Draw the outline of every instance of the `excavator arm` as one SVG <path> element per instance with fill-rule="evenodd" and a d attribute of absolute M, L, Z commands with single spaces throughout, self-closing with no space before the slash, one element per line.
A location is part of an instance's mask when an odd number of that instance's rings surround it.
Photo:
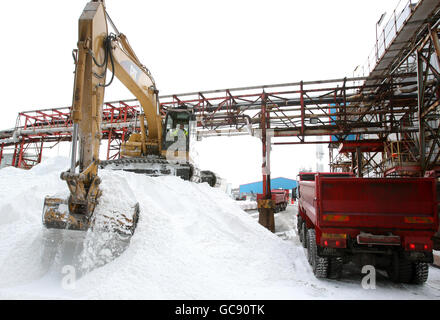
<path fill-rule="evenodd" d="M 73 122 L 72 149 L 72 157 L 70 170 L 62 173 L 60 178 L 66 181 L 71 195 L 68 200 L 46 196 L 43 217 L 44 225 L 49 228 L 80 230 L 87 230 L 93 222 L 92 216 L 96 205 L 101 194 L 99 187 L 101 181 L 98 175 L 100 141 L 102 136 L 101 129 L 102 110 L 105 88 L 113 81 L 113 77 L 117 77 L 135 96 L 139 101 L 145 113 L 140 118 L 142 134 L 133 136 L 141 139 L 131 139 L 124 146 L 128 151 L 140 149 L 145 155 L 148 147 L 151 153 L 160 154 L 161 146 L 162 123 L 159 111 L 158 94 L 153 78 L 146 67 L 142 65 L 125 37 L 122 33 L 108 34 L 107 17 L 104 1 L 100 0 L 94 0 L 87 4 L 79 20 L 79 28 L 78 47 L 75 58 L 75 75 L 73 99 L 71 115 Z M 127 210 L 124 221 L 128 221 L 128 230 L 133 233 L 139 210 L 138 206 Z M 108 69 L 112 72 L 112 78 L 106 84 L 106 75 Z M 148 124 L 148 136 L 144 124 L 144 116 Z"/>
<path fill-rule="evenodd" d="M 110 164 L 118 166 L 129 164 L 132 168 L 121 168 L 125 170 L 152 175 L 175 175 L 187 180 L 216 184 L 217 178 L 211 171 L 199 171 L 189 163 L 188 149 L 189 141 L 188 135 L 178 139 L 169 134 L 186 125 L 188 130 L 193 116 L 192 111 L 184 107 L 167 111 L 164 130 L 162 128 L 162 119 L 159 111 L 158 92 L 154 80 L 149 71 L 139 60 L 124 34 L 119 32 L 106 12 L 104 0 L 92 0 L 86 6 L 79 20 L 78 46 L 75 57 L 75 76 L 71 116 L 73 121 L 71 165 L 69 170 L 61 174 L 61 179 L 65 180 L 71 193 L 68 199 L 46 197 L 43 212 L 43 223 L 48 228 L 79 230 L 86 230 L 94 224 L 93 214 L 101 193 L 99 186 L 101 181 L 98 175 L 98 168 L 106 166 L 99 159 L 99 149 L 102 136 L 101 128 L 102 110 L 105 88 L 110 85 L 115 77 L 119 79 L 139 101 L 143 111 L 139 118 L 140 122 L 140 133 L 132 133 L 130 137 L 121 147 L 121 158 Z M 129 235 L 134 233 L 139 213 L 139 204 L 119 214 L 123 218 L 118 221 L 110 221 L 109 225 L 117 224 L 114 229 L 125 230 Z M 178 161 L 175 160 L 182 148 L 184 156 Z M 108 22 L 112 25 L 115 33 L 108 33 Z M 108 69 L 111 73 L 111 78 L 107 81 L 106 76 Z M 174 158 L 172 162 L 166 161 L 165 157 Z M 139 164 L 140 168 L 132 167 Z M 148 130 L 145 126 L 146 119 Z"/>
<path fill-rule="evenodd" d="M 147 154 L 147 148 L 149 154 L 160 154 L 161 150 L 162 128 L 162 119 L 159 111 L 158 92 L 154 80 L 147 68 L 140 63 L 133 50 L 129 44 L 125 35 L 120 33 L 116 35 L 110 35 L 111 42 L 111 55 L 114 62 L 108 66 L 114 74 L 131 92 L 138 100 L 143 110 L 140 121 L 141 132 L 140 137 L 140 141 L 129 141 L 122 145 L 122 155 L 138 156 Z M 144 116 L 148 125 L 148 133 L 147 135 L 144 125 Z M 137 147 L 141 141 L 141 152 L 136 152 Z"/>

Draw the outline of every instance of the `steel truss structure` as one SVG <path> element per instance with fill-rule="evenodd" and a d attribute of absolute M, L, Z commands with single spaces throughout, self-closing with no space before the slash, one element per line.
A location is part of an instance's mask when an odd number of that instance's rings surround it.
<path fill-rule="evenodd" d="M 439 138 L 440 128 L 440 114 L 437 108 L 440 103 L 440 45 L 439 40 L 440 28 L 439 12 L 437 5 L 437 11 L 423 22 L 409 43 L 403 48 L 401 54 L 396 57 L 384 72 L 390 74 L 390 78 L 382 82 L 383 94 L 392 96 L 386 85 L 395 86 L 391 81 L 396 78 L 399 73 L 415 73 L 414 77 L 407 78 L 408 85 L 397 84 L 395 95 L 414 94 L 417 100 L 400 105 L 393 98 L 387 102 L 386 99 L 380 99 L 377 109 L 386 110 L 402 108 L 406 111 L 401 115 L 391 114 L 383 119 L 399 129 L 395 134 L 381 135 L 374 137 L 383 140 L 383 150 L 379 152 L 365 151 L 360 154 L 346 152 L 342 154 L 335 153 L 334 149 L 339 145 L 332 146 L 330 167 L 333 171 L 350 170 L 357 172 L 359 176 L 422 176 L 432 174 L 438 175 L 440 168 L 440 142 Z M 369 142 L 362 140 L 371 139 L 371 135 L 367 135 L 358 140 L 360 146 Z M 410 132 L 404 129 L 417 127 L 416 131 Z M 372 83 L 370 78 L 365 83 Z"/>
<path fill-rule="evenodd" d="M 72 124 L 69 107 L 57 108 L 20 112 L 17 118 L 16 125 L 13 130 L 0 131 L 0 165 L 1 163 L 1 155 L 8 151 L 12 154 L 11 163 L 7 164 L 17 167 L 27 169 L 40 162 L 44 148 L 52 148 L 61 142 L 66 141 L 71 141 L 72 131 Z M 125 141 L 131 132 L 136 129 L 136 121 L 138 121 L 139 111 L 139 105 L 134 104 L 130 105 L 123 101 L 105 103 L 102 112 L 102 138 L 107 141 L 107 148 L 106 159 L 112 159 L 118 156 L 121 143 Z"/>
<path fill-rule="evenodd" d="M 197 133 L 199 137 L 207 137 L 219 135 L 234 135 L 253 134 L 260 135 L 261 125 L 262 106 L 266 105 L 266 112 L 268 116 L 267 129 L 273 137 L 273 144 L 300 144 L 315 143 L 314 136 L 333 136 L 341 140 L 352 133 L 358 135 L 369 134 L 383 135 L 401 132 L 409 134 L 416 133 L 418 129 L 415 124 L 401 129 L 391 120 L 406 113 L 408 108 L 417 108 L 417 93 L 394 95 L 390 90 L 397 90 L 397 86 L 408 86 L 417 84 L 412 80 L 415 74 L 400 74 L 387 81 L 394 84 L 373 85 L 367 94 L 365 85 L 353 84 L 367 78 L 349 78 L 331 80 L 302 82 L 171 95 L 161 97 L 161 108 L 164 110 L 184 105 L 193 110 L 197 117 Z M 69 108 L 56 108 L 19 113 L 16 127 L 12 130 L 0 132 L 0 150 L 13 149 L 14 155 L 13 166 L 27 168 L 40 160 L 43 146 L 50 147 L 60 142 L 70 140 L 72 128 Z M 119 157 L 119 146 L 131 131 L 139 129 L 140 106 L 134 99 L 115 102 L 106 102 L 103 107 L 102 137 L 107 141 L 106 159 Z M 394 108 L 380 109 L 371 107 L 392 100 Z M 37 152 L 31 157 L 29 151 L 32 144 Z M 389 91 L 373 94 L 374 90 L 383 91 L 384 85 Z M 328 139 L 319 143 L 333 143 Z"/>
<path fill-rule="evenodd" d="M 421 176 L 438 168 L 440 153 L 439 91 L 440 59 L 439 33 L 440 3 L 432 0 L 420 0 L 417 5 L 409 4 L 408 16 L 403 19 L 400 13 L 394 22 L 394 40 L 384 40 L 381 51 L 376 50 L 376 67 L 370 70 L 369 76 L 266 85 L 160 96 L 160 107 L 162 111 L 184 105 L 193 110 L 197 117 L 197 134 L 199 138 L 223 135 L 255 135 L 261 137 L 266 147 L 268 142 L 279 145 L 324 143 L 329 145 L 331 171 L 354 171 L 360 176 Z M 71 131 L 70 108 L 54 108 L 19 113 L 15 129 L 0 131 L 0 162 L 4 153 L 12 154 L 11 165 L 22 168 L 29 168 L 41 161 L 44 148 L 51 148 L 63 141 L 71 141 Z M 103 104 L 102 137 L 106 147 L 104 159 L 114 159 L 119 157 L 120 146 L 132 131 L 139 130 L 140 105 L 136 100 L 113 101 Z M 267 140 L 261 131 L 266 131 L 271 138 Z M 268 155 L 264 151 L 263 164 Z"/>

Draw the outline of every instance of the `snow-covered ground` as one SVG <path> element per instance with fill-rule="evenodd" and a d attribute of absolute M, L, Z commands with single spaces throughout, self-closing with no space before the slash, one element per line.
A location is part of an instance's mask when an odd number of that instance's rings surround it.
<path fill-rule="evenodd" d="M 392 284 L 380 273 L 374 290 L 366 290 L 361 287 L 362 274 L 357 270 L 346 270 L 343 280 L 319 280 L 314 277 L 294 229 L 295 206 L 289 206 L 287 211 L 278 213 L 276 217 L 278 236 L 269 232 L 258 224 L 253 215 L 245 212 L 225 194 L 204 184 L 194 184 L 175 177 L 148 177 L 132 173 L 101 170 L 103 195 L 98 210 L 104 213 L 135 199 L 140 203 L 141 216 L 135 233 L 125 251 L 117 257 L 111 255 L 111 250 L 102 247 L 102 238 L 93 234 L 63 231 L 52 233 L 43 230 L 41 219 L 44 197 L 52 194 L 67 195 L 67 186 L 59 178 L 59 173 L 68 167 L 68 158 L 54 158 L 27 171 L 11 168 L 0 169 L 0 298 L 5 299 L 179 299 L 440 299 L 440 269 L 431 268 L 428 282 L 422 286 Z M 102 265 L 103 256 L 107 263 Z"/>
<path fill-rule="evenodd" d="M 236 202 L 241 209 L 244 210 L 256 210 L 257 208 L 257 203 L 256 201 L 246 200 L 244 201 L 236 201 Z"/>

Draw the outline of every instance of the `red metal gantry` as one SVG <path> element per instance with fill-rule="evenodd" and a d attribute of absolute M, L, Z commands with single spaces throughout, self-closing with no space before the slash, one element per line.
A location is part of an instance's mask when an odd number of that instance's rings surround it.
<path fill-rule="evenodd" d="M 69 106 L 61 108 L 57 108 L 20 112 L 17 118 L 16 127 L 12 130 L 0 131 L 0 154 L 4 154 L 4 151 L 12 149 L 10 163 L 7 164 L 20 168 L 27 169 L 40 162 L 44 147 L 51 148 L 64 141 L 71 141 L 72 125 Z M 102 131 L 103 139 L 107 140 L 107 146 L 106 159 L 112 159 L 118 157 L 120 145 L 125 140 L 129 133 L 135 129 L 134 127 L 139 114 L 139 105 L 136 103 L 129 104 L 123 101 L 104 103 L 102 113 L 103 118 L 102 127 Z M 2 160 L 0 157 L 0 165 Z"/>
<path fill-rule="evenodd" d="M 275 142 L 275 144 L 288 143 L 292 144 L 315 143 L 308 138 L 312 136 L 334 135 L 340 137 L 353 133 L 379 133 L 395 130 L 385 122 L 363 121 L 353 122 L 349 117 L 358 114 L 355 102 L 363 102 L 374 101 L 375 97 L 357 94 L 363 88 L 352 83 L 366 78 L 340 79 L 260 86 L 200 92 L 166 96 L 161 97 L 161 106 L 163 110 L 183 104 L 193 109 L 197 117 L 197 129 L 199 137 L 208 137 L 218 135 L 240 135 L 256 133 L 260 130 L 262 101 L 264 96 L 271 119 L 267 122 L 274 138 L 289 138 L 294 141 L 284 142 Z M 20 112 L 14 129 L 0 132 L 1 151 L 12 148 L 15 155 L 12 165 L 22 168 L 29 168 L 41 158 L 43 146 L 50 148 L 61 142 L 70 140 L 72 128 L 68 108 L 55 108 L 33 111 Z M 128 133 L 139 128 L 138 122 L 140 111 L 139 103 L 134 99 L 114 102 L 106 102 L 103 107 L 102 135 L 107 142 L 106 159 L 118 157 L 120 143 L 124 141 Z M 339 110 L 331 116 L 339 117 L 337 121 L 330 120 L 328 104 L 335 104 Z M 416 103 L 416 95 L 412 94 L 393 98 L 397 101 L 411 100 L 413 105 Z M 31 144 L 35 144 L 38 156 L 26 154 Z M 418 131 L 416 127 L 407 127 L 404 132 Z M 389 112 L 397 113 L 402 112 L 401 108 Z M 373 110 L 367 114 L 374 114 L 379 111 Z M 406 75 L 398 75 L 404 79 Z"/>

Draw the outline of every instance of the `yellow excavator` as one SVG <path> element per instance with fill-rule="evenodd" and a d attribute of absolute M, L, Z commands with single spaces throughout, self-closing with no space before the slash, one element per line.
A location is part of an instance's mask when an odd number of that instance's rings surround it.
<path fill-rule="evenodd" d="M 216 184 L 217 177 L 211 171 L 199 171 L 189 161 L 189 141 L 194 124 L 195 117 L 192 110 L 184 106 L 168 110 L 163 120 L 159 108 L 158 90 L 150 72 L 139 60 L 128 42 L 126 36 L 118 31 L 108 14 L 103 0 L 92 0 L 86 6 L 79 20 L 79 28 L 78 49 L 74 50 L 75 68 L 75 79 L 71 115 L 73 123 L 71 163 L 69 171 L 61 173 L 61 179 L 67 182 L 70 193 L 68 199 L 46 196 L 43 211 L 43 223 L 46 228 L 77 230 L 86 230 L 93 226 L 94 222 L 93 214 L 101 193 L 99 186 L 101 181 L 98 175 L 98 168 L 118 169 L 151 175 L 175 175 L 187 180 L 198 182 L 207 182 L 212 186 Z M 105 88 L 110 85 L 114 77 L 118 78 L 138 100 L 143 110 L 139 118 L 140 132 L 134 132 L 121 147 L 120 159 L 109 161 L 99 161 L 99 149 L 101 137 L 101 115 Z M 139 215 L 139 205 L 137 204 L 123 212 L 117 221 L 109 221 L 109 228 L 114 228 L 130 237 L 134 232 Z M 106 83 L 107 70 L 111 70 L 111 79 Z M 108 23 L 112 26 L 115 33 L 108 33 Z"/>

